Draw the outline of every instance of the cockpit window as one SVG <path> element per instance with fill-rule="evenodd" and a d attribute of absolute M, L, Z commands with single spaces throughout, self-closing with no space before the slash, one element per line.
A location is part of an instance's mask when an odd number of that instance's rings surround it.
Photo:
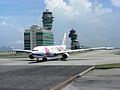
<path fill-rule="evenodd" d="M 32 50 L 35 51 L 39 51 L 37 50 Z"/>

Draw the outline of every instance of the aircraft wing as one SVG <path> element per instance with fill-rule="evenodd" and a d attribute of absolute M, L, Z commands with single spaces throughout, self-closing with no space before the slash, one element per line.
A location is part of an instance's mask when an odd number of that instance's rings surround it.
<path fill-rule="evenodd" d="M 13 49 L 14 51 L 23 52 L 31 53 L 33 51 L 31 50 L 27 50 L 17 49 Z"/>
<path fill-rule="evenodd" d="M 52 53 L 57 54 L 70 53 L 79 52 L 88 51 L 92 49 L 78 49 L 76 50 L 66 50 L 64 51 L 54 52 Z"/>
<path fill-rule="evenodd" d="M 62 53 L 68 53 L 81 52 L 94 50 L 104 50 L 106 48 L 102 47 L 95 47 L 97 48 L 93 48 L 81 49 L 71 50 L 71 49 L 63 51 L 60 52 Z"/>

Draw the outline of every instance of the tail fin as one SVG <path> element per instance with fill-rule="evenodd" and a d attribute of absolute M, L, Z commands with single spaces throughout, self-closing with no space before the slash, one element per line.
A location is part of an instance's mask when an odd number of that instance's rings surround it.
<path fill-rule="evenodd" d="M 67 37 L 66 38 L 66 34 L 65 32 L 63 39 L 62 45 L 66 45 L 66 41 Z"/>

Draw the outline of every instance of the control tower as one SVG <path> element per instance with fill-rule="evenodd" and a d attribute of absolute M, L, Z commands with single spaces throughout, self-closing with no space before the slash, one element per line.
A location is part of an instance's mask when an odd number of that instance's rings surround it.
<path fill-rule="evenodd" d="M 37 25 L 32 25 L 30 28 L 26 29 L 25 28 L 24 37 L 24 49 L 27 50 L 32 50 L 34 47 L 39 46 L 47 46 L 54 45 L 54 36 L 52 30 L 52 26 L 53 18 L 52 11 L 51 13 L 48 9 L 44 12 L 43 13 L 42 20 L 43 18 L 42 23 L 43 21 L 43 27 L 41 27 Z"/>
<path fill-rule="evenodd" d="M 78 40 L 77 42 L 77 37 L 78 37 L 75 30 L 74 29 L 70 30 L 69 37 L 70 39 L 71 37 L 71 49 L 79 49 L 80 47 Z"/>
<path fill-rule="evenodd" d="M 43 21 L 43 28 L 46 29 L 51 30 L 52 29 L 52 25 L 53 19 L 54 18 L 52 14 L 52 12 L 50 12 L 47 8 L 45 12 L 43 12 L 42 20 L 43 18 L 42 23 Z"/>

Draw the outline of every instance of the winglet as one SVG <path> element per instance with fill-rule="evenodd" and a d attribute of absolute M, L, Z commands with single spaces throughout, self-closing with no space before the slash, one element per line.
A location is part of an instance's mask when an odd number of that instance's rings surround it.
<path fill-rule="evenodd" d="M 62 45 L 66 45 L 66 34 L 65 32 L 63 39 Z"/>

